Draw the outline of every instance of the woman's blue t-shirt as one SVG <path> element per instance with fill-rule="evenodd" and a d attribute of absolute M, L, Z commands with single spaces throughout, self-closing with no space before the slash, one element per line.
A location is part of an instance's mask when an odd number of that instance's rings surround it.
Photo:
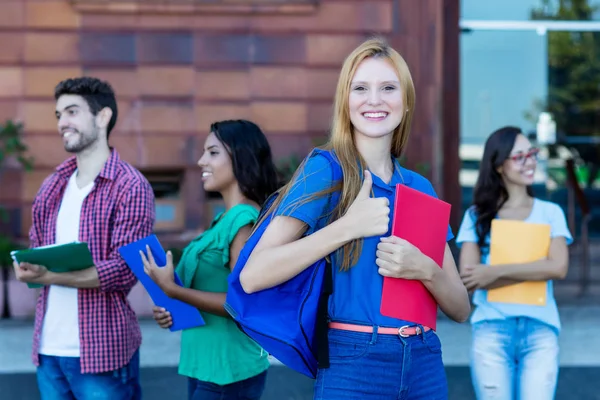
<path fill-rule="evenodd" d="M 332 256 L 332 262 L 334 289 L 329 301 L 329 318 L 333 321 L 388 327 L 398 327 L 415 323 L 384 316 L 380 312 L 380 305 L 382 294 L 383 277 L 379 274 L 376 262 L 376 249 L 381 237 L 391 235 L 391 221 L 393 221 L 393 207 L 390 207 L 390 223 L 387 235 L 365 238 L 361 254 L 357 263 L 348 271 L 340 271 L 336 258 Z M 321 150 L 316 150 L 307 160 L 287 195 L 283 199 L 275 214 L 293 217 L 302 221 L 308 225 L 307 235 L 327 225 L 328 213 L 336 206 L 328 204 L 329 196 L 323 196 L 310 200 L 312 195 L 332 186 L 332 166 L 327 158 L 319 154 Z M 395 163 L 396 167 L 391 181 L 386 183 L 372 173 L 374 197 L 387 197 L 390 205 L 394 205 L 396 184 L 401 183 L 427 194 L 437 197 L 433 187 L 426 178 Z M 451 240 L 453 235 L 449 226 L 447 240 Z M 310 199 L 306 202 L 301 200 Z"/>

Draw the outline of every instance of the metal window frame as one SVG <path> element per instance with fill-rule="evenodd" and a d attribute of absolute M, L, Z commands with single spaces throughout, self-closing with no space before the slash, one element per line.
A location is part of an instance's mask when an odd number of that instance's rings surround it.
<path fill-rule="evenodd" d="M 481 20 L 461 19 L 459 22 L 460 29 L 464 31 L 484 30 L 509 31 L 536 31 L 540 34 L 544 34 L 548 31 L 567 31 L 571 32 L 575 31 L 579 32 L 584 31 L 600 31 L 600 21 L 567 21 L 545 20 Z"/>

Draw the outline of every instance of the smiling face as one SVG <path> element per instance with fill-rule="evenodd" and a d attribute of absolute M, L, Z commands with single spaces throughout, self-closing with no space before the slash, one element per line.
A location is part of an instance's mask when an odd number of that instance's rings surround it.
<path fill-rule="evenodd" d="M 202 178 L 204 189 L 210 192 L 221 192 L 237 184 L 233 171 L 232 160 L 223 144 L 217 138 L 215 134 L 211 132 L 205 141 L 204 152 L 198 163 L 202 170 Z"/>
<path fill-rule="evenodd" d="M 393 66 L 386 58 L 371 57 L 362 61 L 357 68 L 351 83 L 349 98 L 349 105 L 350 119 L 354 128 L 355 135 L 361 135 L 373 138 L 381 137 L 392 134 L 402 120 L 405 111 L 403 97 L 399 79 Z"/>
<path fill-rule="evenodd" d="M 62 138 L 65 150 L 71 153 L 79 153 L 94 146 L 100 138 L 100 130 L 98 126 L 98 121 L 103 119 L 101 115 L 94 116 L 90 110 L 88 103 L 81 96 L 75 95 L 63 95 L 57 100 L 55 112 L 58 123 L 58 130 Z"/>
<path fill-rule="evenodd" d="M 534 176 L 537 163 L 537 159 L 538 149 L 533 147 L 528 139 L 520 133 L 516 138 L 514 145 L 509 156 L 504 162 L 498 171 L 504 179 L 505 183 L 522 186 L 528 186 L 534 184 Z"/>

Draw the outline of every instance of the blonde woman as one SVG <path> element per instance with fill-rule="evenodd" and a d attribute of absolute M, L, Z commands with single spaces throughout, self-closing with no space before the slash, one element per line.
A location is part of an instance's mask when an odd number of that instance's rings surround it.
<path fill-rule="evenodd" d="M 329 302 L 328 313 L 330 321 L 328 339 L 330 367 L 318 370 L 314 399 L 322 400 L 345 399 L 447 399 L 447 383 L 441 355 L 441 343 L 433 330 L 415 323 L 383 316 L 380 312 L 383 276 L 421 280 L 438 302 L 442 310 L 454 320 L 464 322 L 470 313 L 469 300 L 450 251 L 447 246 L 442 269 L 408 242 L 390 235 L 390 206 L 394 201 L 396 184 L 400 183 L 434 196 L 434 189 L 426 178 L 400 166 L 397 159 L 406 147 L 415 105 L 414 85 L 407 65 L 399 54 L 381 39 L 372 39 L 363 43 L 348 56 L 343 65 L 336 92 L 332 130 L 329 142 L 323 149 L 317 149 L 303 162 L 270 210 L 276 213 L 239 276 L 244 290 L 250 293 L 286 282 L 319 259 L 332 255 L 334 289 Z M 324 150 L 332 152 L 343 170 L 343 182 L 332 182 L 332 166 L 323 154 Z M 333 189 L 341 192 L 339 203 L 328 206 L 328 195 Z M 453 237 L 448 230 L 447 241 Z"/>

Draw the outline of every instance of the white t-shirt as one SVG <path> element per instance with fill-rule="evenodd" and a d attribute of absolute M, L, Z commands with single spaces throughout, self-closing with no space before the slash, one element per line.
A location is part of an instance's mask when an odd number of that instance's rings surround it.
<path fill-rule="evenodd" d="M 51 285 L 48 292 L 47 307 L 42 327 L 39 354 L 67 357 L 80 357 L 80 349 L 78 307 L 78 289 L 63 286 Z M 94 183 L 92 182 L 83 188 L 78 187 L 76 181 L 77 169 L 69 180 L 62 199 L 56 222 L 56 244 L 64 244 L 79 240 L 80 216 L 84 200 L 93 188 Z"/>
<path fill-rule="evenodd" d="M 476 307 L 471 317 L 471 325 L 484 321 L 497 320 L 505 320 L 512 317 L 530 317 L 553 327 L 558 331 L 562 330 L 557 306 L 553 291 L 553 283 L 551 279 L 547 283 L 547 302 L 545 306 L 487 302 L 487 289 L 477 289 L 473 296 L 473 303 Z M 558 204 L 535 198 L 530 215 L 523 221 L 530 223 L 549 224 L 551 228 L 551 238 L 564 237 L 568 246 L 573 242 L 563 210 Z M 477 243 L 478 237 L 476 230 L 476 216 L 473 206 L 465 212 L 457 237 L 456 242 L 459 248 L 465 242 L 472 242 Z M 489 250 L 481 254 L 481 264 L 489 264 Z M 489 245 L 490 235 L 485 240 Z"/>

